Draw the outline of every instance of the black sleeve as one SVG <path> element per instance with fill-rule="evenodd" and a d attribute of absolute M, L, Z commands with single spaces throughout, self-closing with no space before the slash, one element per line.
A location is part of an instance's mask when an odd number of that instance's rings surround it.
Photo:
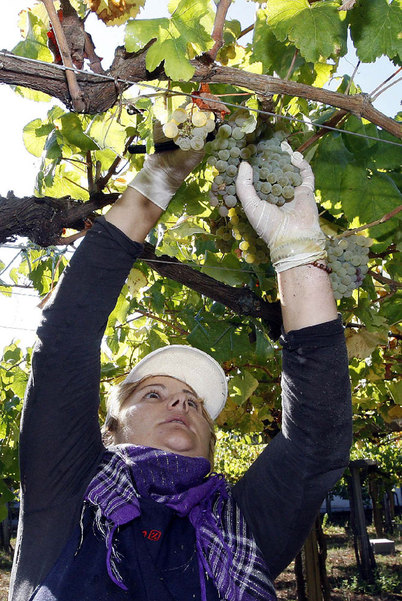
<path fill-rule="evenodd" d="M 113 309 L 123 284 L 134 261 L 142 251 L 142 245 L 131 241 L 117 228 L 102 218 L 96 222 L 74 254 L 70 264 L 63 274 L 51 301 L 44 310 L 32 363 L 32 368 L 23 411 L 20 445 L 21 480 L 25 511 L 30 512 L 57 505 L 85 490 L 88 479 L 103 450 L 98 421 L 100 370 L 100 345 L 109 314 Z"/>
<path fill-rule="evenodd" d="M 290 332 L 283 339 L 282 406 L 283 410 L 282 429 L 233 489 L 234 496 L 254 534 L 256 541 L 264 556 L 274 578 L 289 564 L 303 544 L 326 493 L 339 479 L 348 463 L 351 440 L 351 399 L 346 348 L 342 326 L 339 320 Z"/>

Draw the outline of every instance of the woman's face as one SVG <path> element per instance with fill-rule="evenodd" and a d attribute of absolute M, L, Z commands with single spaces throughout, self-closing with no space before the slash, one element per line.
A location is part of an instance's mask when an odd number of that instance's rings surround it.
<path fill-rule="evenodd" d="M 209 458 L 210 427 L 202 412 L 202 405 L 194 391 L 186 384 L 175 378 L 167 376 L 151 376 L 143 381 L 124 404 L 120 412 L 119 419 L 121 426 L 115 437 L 116 443 L 128 443 L 157 448 L 188 456 Z"/>

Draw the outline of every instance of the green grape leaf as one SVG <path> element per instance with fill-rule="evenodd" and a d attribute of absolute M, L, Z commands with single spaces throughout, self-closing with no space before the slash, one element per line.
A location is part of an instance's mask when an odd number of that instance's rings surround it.
<path fill-rule="evenodd" d="M 171 14 L 171 18 L 132 20 L 127 24 L 125 40 L 126 49 L 131 53 L 139 50 L 152 40 L 156 40 L 147 51 L 146 62 L 146 69 L 152 73 L 164 60 L 164 69 L 167 76 L 176 81 L 191 79 L 195 69 L 191 64 L 189 50 L 191 46 L 198 53 L 208 50 L 214 44 L 210 34 L 211 10 L 208 0 L 180 0 Z M 169 11 L 173 9 L 172 3 L 169 4 Z"/>
<path fill-rule="evenodd" d="M 214 253 L 207 251 L 206 254 L 205 262 L 202 268 L 202 272 L 220 281 L 233 286 L 240 285 L 244 282 L 244 276 L 241 271 L 240 266 L 241 265 L 238 259 L 232 254 L 228 254 L 222 259 L 218 258 Z"/>
<path fill-rule="evenodd" d="M 267 15 L 265 10 L 257 10 L 257 17 L 254 28 L 253 41 L 253 51 L 251 55 L 252 62 L 262 62 L 263 73 L 272 73 L 275 71 L 281 77 L 285 77 L 288 71 L 296 50 L 294 46 L 278 40 L 271 29 L 267 24 Z M 304 59 L 299 54 L 296 59 L 295 68 L 297 68 L 304 63 Z"/>
<path fill-rule="evenodd" d="M 399 382 L 387 382 L 386 385 L 390 394 L 397 405 L 402 405 L 402 380 L 397 381 Z"/>
<path fill-rule="evenodd" d="M 58 131 L 54 130 L 48 136 L 45 144 L 44 149 L 46 153 L 46 158 L 51 159 L 49 160 L 57 159 L 61 158 L 62 154 L 61 147 L 59 143 L 59 135 Z"/>
<path fill-rule="evenodd" d="M 51 96 L 45 93 L 27 88 L 28 87 L 15 86 L 13 88 L 16 94 L 20 95 L 21 97 L 37 102 L 48 102 L 51 100 Z"/>
<path fill-rule="evenodd" d="M 83 151 L 95 150 L 99 148 L 99 146 L 88 135 L 84 133 L 80 118 L 75 113 L 67 113 L 61 117 L 62 129 L 62 134 L 68 142 L 76 146 Z"/>
<path fill-rule="evenodd" d="M 40 157 L 45 147 L 48 134 L 54 130 L 54 126 L 49 123 L 45 125 L 41 119 L 35 119 L 26 125 L 23 130 L 23 139 L 26 149 L 32 154 L 37 157 Z"/>
<path fill-rule="evenodd" d="M 266 10 L 268 24 L 272 29 L 278 40 L 283 42 L 287 39 L 295 44 L 301 54 L 307 61 L 314 62 L 331 57 L 336 58 L 347 53 L 347 31 L 346 22 L 338 10 L 339 6 L 337 2 L 321 2 L 309 4 L 308 0 L 270 0 Z"/>
<path fill-rule="evenodd" d="M 341 174 L 343 169 L 353 160 L 353 155 L 348 151 L 340 134 L 329 134 L 324 137 L 319 146 L 311 163 L 315 176 L 316 188 L 320 192 L 322 201 L 328 201 L 333 208 L 338 203 L 341 197 L 343 186 Z"/>
<path fill-rule="evenodd" d="M 249 399 L 249 398 L 257 388 L 259 384 L 258 380 L 249 372 L 244 370 L 239 374 L 230 379 L 229 384 L 229 396 L 237 401 L 238 404 L 241 405 Z"/>
<path fill-rule="evenodd" d="M 380 56 L 385 55 L 391 58 L 398 57 L 400 61 L 402 57 L 402 0 L 392 0 L 390 3 L 386 0 L 360 0 L 351 12 L 350 22 L 351 24 L 351 36 L 356 48 L 357 55 L 360 60 L 364 62 L 372 62 Z"/>
<path fill-rule="evenodd" d="M 240 34 L 242 29 L 240 21 L 236 20 L 226 20 L 225 23 L 223 35 L 224 44 L 227 45 L 232 43 L 236 41 Z"/>
<path fill-rule="evenodd" d="M 17 55 L 44 61 L 48 62 L 52 62 L 53 58 L 52 54 L 47 45 L 47 27 L 41 18 L 34 13 L 36 8 L 45 10 L 44 6 L 40 4 L 32 10 L 23 11 L 19 25 L 25 40 L 20 42 L 13 48 L 12 53 Z"/>
<path fill-rule="evenodd" d="M 402 200 L 402 196 L 392 180 L 385 173 L 375 172 L 370 174 L 365 170 L 361 164 L 351 163 L 344 167 L 341 185 L 342 189 L 341 201 L 345 214 L 350 221 L 357 217 L 359 224 L 369 223 L 380 218 L 401 204 Z"/>

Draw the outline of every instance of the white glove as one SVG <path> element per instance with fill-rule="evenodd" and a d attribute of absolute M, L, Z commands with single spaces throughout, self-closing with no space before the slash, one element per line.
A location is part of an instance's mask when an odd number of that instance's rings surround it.
<path fill-rule="evenodd" d="M 189 174 L 198 164 L 202 159 L 204 154 L 204 150 L 198 151 L 183 151 L 178 148 L 177 150 L 159 152 L 158 154 L 147 155 L 142 169 L 128 185 L 138 191 L 162 209 L 166 209 L 171 199 Z M 161 141 L 161 125 L 155 126 L 154 137 L 155 141 Z"/>
<path fill-rule="evenodd" d="M 314 176 L 310 166 L 299 152 L 293 152 L 287 143 L 282 143 L 282 148 L 291 154 L 291 163 L 299 168 L 303 183 L 295 189 L 294 199 L 280 207 L 269 203 L 259 198 L 253 186 L 253 169 L 247 162 L 241 162 L 236 183 L 236 190 L 248 219 L 258 235 L 265 241 L 269 248 L 273 265 L 278 273 L 294 267 L 326 259 L 325 242 L 325 236 L 320 228 L 317 207 L 314 195 Z"/>

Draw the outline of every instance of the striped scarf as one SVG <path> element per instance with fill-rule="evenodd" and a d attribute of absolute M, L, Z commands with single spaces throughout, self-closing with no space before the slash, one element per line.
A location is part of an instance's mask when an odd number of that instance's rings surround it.
<path fill-rule="evenodd" d="M 267 567 L 244 518 L 233 499 L 229 488 L 222 475 L 214 474 L 208 476 L 210 465 L 206 459 L 182 456 L 161 450 L 134 445 L 120 445 L 107 448 L 97 473 L 90 483 L 85 495 L 84 508 L 89 504 L 95 508 L 95 524 L 105 541 L 107 549 L 107 570 L 110 578 L 122 589 L 127 590 L 118 572 L 118 564 L 121 560 L 114 548 L 113 537 L 118 527 L 140 516 L 140 497 L 146 497 L 171 508 L 181 517 L 187 516 L 195 530 L 197 554 L 200 574 L 201 600 L 206 601 L 204 570 L 213 581 L 222 599 L 226 601 L 274 601 L 276 597 Z"/>

